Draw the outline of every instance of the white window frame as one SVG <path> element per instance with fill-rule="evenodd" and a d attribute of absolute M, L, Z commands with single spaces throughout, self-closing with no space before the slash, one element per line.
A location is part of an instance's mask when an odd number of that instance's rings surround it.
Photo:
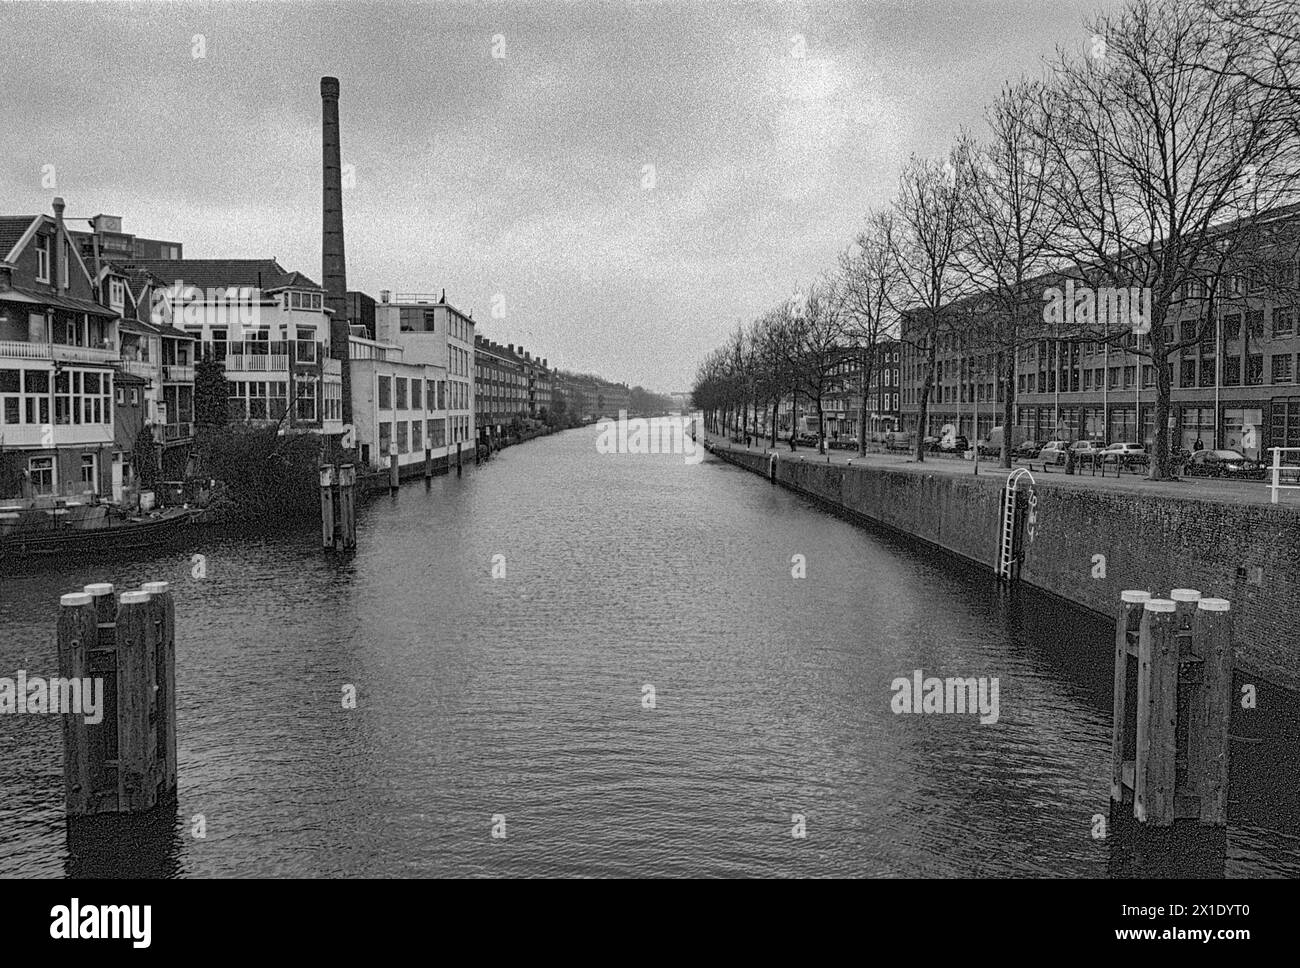
<path fill-rule="evenodd" d="M 38 282 L 49 283 L 51 279 L 50 270 L 50 259 L 49 236 L 38 236 L 36 244 L 37 262 L 36 278 Z"/>

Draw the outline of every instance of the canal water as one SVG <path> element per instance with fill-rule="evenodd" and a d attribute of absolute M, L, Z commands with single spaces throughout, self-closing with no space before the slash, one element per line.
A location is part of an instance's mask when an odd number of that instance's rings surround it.
<path fill-rule="evenodd" d="M 68 834 L 63 821 L 60 729 L 55 716 L 0 716 L 0 876 L 139 874 L 157 876 L 1109 876 L 1114 844 L 1092 835 L 1108 804 L 1111 633 L 1106 624 L 1052 602 L 1007 600 L 988 578 L 895 538 L 853 526 L 754 476 L 712 459 L 691 466 L 679 456 L 598 454 L 591 427 L 511 448 L 486 465 L 373 499 L 361 509 L 355 557 L 322 553 L 316 529 L 202 538 L 191 547 L 115 563 L 65 564 L 0 582 L 0 674 L 54 675 L 57 595 L 92 581 L 170 580 L 176 593 L 180 789 L 176 815 L 151 828 Z M 894 714 L 892 681 L 926 675 L 998 678 L 998 716 Z M 1265 818 L 1230 830 L 1224 867 L 1230 876 L 1294 876 L 1300 869 L 1297 835 Z M 356 688 L 356 709 L 343 708 L 347 686 Z"/>

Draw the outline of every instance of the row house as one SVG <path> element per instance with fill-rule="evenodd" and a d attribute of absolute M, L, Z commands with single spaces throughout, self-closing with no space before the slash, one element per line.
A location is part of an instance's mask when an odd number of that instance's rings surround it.
<path fill-rule="evenodd" d="M 54 198 L 52 215 L 0 216 L 0 495 L 8 498 L 52 496 L 97 500 L 111 496 L 115 445 L 113 409 L 115 365 L 119 357 L 119 313 L 97 301 L 96 280 L 65 225 L 63 198 Z"/>
<path fill-rule="evenodd" d="M 569 399 L 569 406 L 583 419 L 599 417 L 616 418 L 621 411 L 627 411 L 630 404 L 630 389 L 624 384 L 618 384 L 588 375 L 564 374 L 563 383 Z"/>
<path fill-rule="evenodd" d="M 142 403 L 145 423 L 149 425 L 162 455 L 173 450 L 182 457 L 187 455 L 193 439 L 195 360 L 196 337 L 169 324 L 155 305 L 154 294 L 164 291 L 166 285 L 147 271 L 138 269 L 124 270 L 108 263 L 100 272 L 101 300 L 122 314 L 119 371 L 146 380 Z"/>
<path fill-rule="evenodd" d="M 480 436 L 490 442 L 497 441 L 507 433 L 512 421 L 530 416 L 528 378 L 523 357 L 517 354 L 512 344 L 502 345 L 482 336 L 475 336 L 475 391 L 476 423 Z"/>
<path fill-rule="evenodd" d="M 154 324 L 178 329 L 194 338 L 197 360 L 209 358 L 222 363 L 228 384 L 230 421 L 329 435 L 342 433 L 342 363 L 330 356 L 330 311 L 324 307 L 324 290 L 304 274 L 284 269 L 275 259 L 185 259 L 181 260 L 139 260 L 126 269 L 149 274 L 163 286 L 154 292 Z"/>
<path fill-rule="evenodd" d="M 407 361 L 402 345 L 381 342 L 370 338 L 364 324 L 352 324 L 349 349 L 350 357 L 353 425 L 355 429 L 355 443 L 362 467 L 375 470 L 389 467 L 391 458 L 396 457 L 400 468 L 423 464 L 427 458 L 453 458 L 457 445 L 448 439 L 448 384 L 446 368 L 432 363 Z"/>
<path fill-rule="evenodd" d="M 552 378 L 546 359 L 534 357 L 520 346 L 516 353 L 522 358 L 524 376 L 527 388 L 528 415 L 535 420 L 543 419 L 550 411 L 552 404 Z"/>
<path fill-rule="evenodd" d="M 458 445 L 472 445 L 476 439 L 475 402 L 475 324 L 471 315 L 460 311 L 446 301 L 445 290 L 437 297 L 422 293 L 393 293 L 385 289 L 374 307 L 375 340 L 380 343 L 401 347 L 404 363 L 437 368 L 445 374 L 446 398 L 446 444 L 453 452 Z"/>
<path fill-rule="evenodd" d="M 1171 385 L 1171 447 L 1191 451 L 1199 439 L 1203 447 L 1234 449 L 1266 461 L 1268 447 L 1300 447 L 1300 251 L 1300 217 L 1290 208 L 1265 219 L 1221 274 L 1187 283 L 1174 297 L 1162 334 L 1165 344 L 1186 343 L 1162 363 Z M 1033 440 L 1137 441 L 1151 446 L 1155 435 L 1156 375 L 1152 358 L 1139 354 L 1144 338 L 1129 332 L 1116 339 L 1063 338 L 1046 321 L 1040 332 L 1029 334 L 1014 350 L 1015 423 Z M 1001 422 L 1004 389 L 1000 376 L 1005 357 L 977 340 L 976 329 L 956 329 L 940 337 L 927 432 L 933 434 L 948 423 L 973 441 Z M 923 376 L 922 351 L 908 334 L 904 317 L 904 426 L 915 431 Z"/>
<path fill-rule="evenodd" d="M 832 371 L 829 391 L 822 400 L 826 436 L 832 439 L 843 437 L 856 437 L 862 398 L 863 367 L 860 349 L 845 349 L 843 360 Z M 867 433 L 879 435 L 898 429 L 901 388 L 899 382 L 901 367 L 901 351 L 897 341 L 886 339 L 876 344 L 870 384 L 867 394 Z"/>

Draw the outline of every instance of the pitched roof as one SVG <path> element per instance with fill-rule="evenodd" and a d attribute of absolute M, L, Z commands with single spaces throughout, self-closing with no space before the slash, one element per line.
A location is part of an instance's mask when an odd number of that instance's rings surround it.
<path fill-rule="evenodd" d="M 267 292 L 290 287 L 324 290 L 303 273 L 286 271 L 275 259 L 191 259 L 171 260 L 141 259 L 122 266 L 124 270 L 145 271 L 165 281 L 167 286 L 179 279 L 186 285 L 204 289 L 231 288 L 259 288 Z"/>
<path fill-rule="evenodd" d="M 0 216 L 0 261 L 6 261 L 13 248 L 39 216 L 30 215 L 26 216 Z"/>

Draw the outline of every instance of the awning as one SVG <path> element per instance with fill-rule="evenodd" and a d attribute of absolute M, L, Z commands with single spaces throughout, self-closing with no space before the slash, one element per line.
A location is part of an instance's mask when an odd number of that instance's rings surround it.
<path fill-rule="evenodd" d="M 107 318 L 119 318 L 118 313 L 95 302 L 74 297 L 47 293 L 36 293 L 16 288 L 0 291 L 0 301 L 37 305 Z"/>

